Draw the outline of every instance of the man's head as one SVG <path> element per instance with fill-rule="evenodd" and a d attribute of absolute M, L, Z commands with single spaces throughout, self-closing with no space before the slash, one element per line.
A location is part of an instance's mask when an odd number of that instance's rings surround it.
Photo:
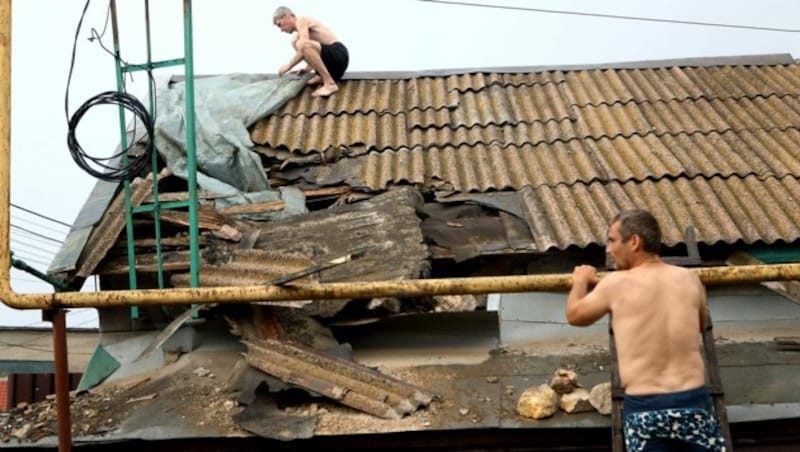
<path fill-rule="evenodd" d="M 645 257 L 651 255 L 658 255 L 660 251 L 661 239 L 661 231 L 658 223 L 651 213 L 643 210 L 627 210 L 619 213 L 614 217 L 608 232 L 608 242 L 606 248 L 606 252 L 613 260 L 617 269 L 630 269 L 636 261 L 637 257 Z"/>
<path fill-rule="evenodd" d="M 296 17 L 290 8 L 283 6 L 279 6 L 273 14 L 273 22 L 280 30 L 284 32 L 289 33 L 293 32 L 295 28 Z"/>

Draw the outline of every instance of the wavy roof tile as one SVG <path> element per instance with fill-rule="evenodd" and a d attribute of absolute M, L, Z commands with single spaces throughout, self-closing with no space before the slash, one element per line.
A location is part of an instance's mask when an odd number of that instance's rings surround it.
<path fill-rule="evenodd" d="M 636 205 L 657 211 L 674 233 L 665 237 L 670 244 L 680 242 L 685 224 L 693 223 L 704 242 L 790 242 L 800 239 L 796 204 L 800 174 L 800 65 L 785 60 L 781 65 L 772 60 L 764 64 L 745 62 L 737 65 L 578 69 L 507 73 L 489 70 L 437 76 L 430 74 L 398 80 L 345 80 L 339 93 L 326 100 L 313 99 L 304 92 L 272 116 L 257 123 L 250 131 L 254 143 L 286 153 L 265 153 L 273 156 L 334 152 L 347 158 L 305 171 L 306 179 L 328 184 L 339 180 L 361 189 L 380 191 L 393 185 L 416 184 L 429 191 L 467 194 L 515 190 L 526 194 L 531 215 L 530 226 L 541 249 L 604 242 L 607 222 L 617 209 Z"/>

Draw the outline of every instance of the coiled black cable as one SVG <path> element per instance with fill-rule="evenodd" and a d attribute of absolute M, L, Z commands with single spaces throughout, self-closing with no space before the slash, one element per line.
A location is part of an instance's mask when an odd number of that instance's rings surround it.
<path fill-rule="evenodd" d="M 112 182 L 119 182 L 131 179 L 142 172 L 150 163 L 154 147 L 153 122 L 152 118 L 145 107 L 133 96 L 125 92 L 113 91 L 107 91 L 99 94 L 88 100 L 70 117 L 69 112 L 69 91 L 75 63 L 77 41 L 90 1 L 86 0 L 75 34 L 65 96 L 65 112 L 68 123 L 68 131 L 67 142 L 70 153 L 74 161 L 83 169 L 91 175 L 99 179 Z M 131 112 L 145 125 L 148 142 L 143 152 L 139 155 L 132 155 L 129 151 L 136 142 L 135 135 L 131 140 L 129 146 L 118 153 L 106 158 L 97 158 L 86 153 L 79 143 L 76 137 L 77 126 L 88 110 L 96 105 L 111 104 L 117 105 Z M 102 36 L 93 31 L 91 41 L 96 39 L 101 41 Z M 118 55 L 113 54 L 119 65 L 123 63 Z M 106 24 L 110 16 L 110 6 L 106 19 Z M 123 164 L 123 156 L 127 156 L 127 163 Z M 107 51 L 106 47 L 100 42 L 102 48 Z M 118 158 L 120 162 L 111 162 Z M 148 71 L 150 75 L 152 84 L 152 74 Z"/>
<path fill-rule="evenodd" d="M 127 93 L 115 91 L 106 91 L 91 98 L 78 108 L 68 122 L 68 133 L 67 142 L 70 153 L 74 161 L 89 174 L 99 179 L 112 182 L 119 182 L 131 179 L 142 172 L 150 164 L 152 155 L 153 122 L 149 113 L 144 105 L 133 96 Z M 79 123 L 88 110 L 96 105 L 112 104 L 119 106 L 131 112 L 144 124 L 148 137 L 148 143 L 141 154 L 133 156 L 128 153 L 133 145 L 133 141 L 127 148 L 107 158 L 94 157 L 86 153 L 80 145 L 76 137 L 76 130 Z M 112 166 L 107 163 L 123 156 L 127 155 L 127 164 L 123 166 L 121 160 L 118 166 Z"/>

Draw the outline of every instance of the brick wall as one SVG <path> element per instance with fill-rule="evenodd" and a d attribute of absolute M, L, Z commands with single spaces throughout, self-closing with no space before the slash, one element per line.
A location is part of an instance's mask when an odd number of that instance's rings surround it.
<path fill-rule="evenodd" d="M 8 383 L 7 378 L 3 377 L 4 378 L 0 378 L 0 412 L 7 411 L 8 407 L 8 393 L 7 389 Z"/>

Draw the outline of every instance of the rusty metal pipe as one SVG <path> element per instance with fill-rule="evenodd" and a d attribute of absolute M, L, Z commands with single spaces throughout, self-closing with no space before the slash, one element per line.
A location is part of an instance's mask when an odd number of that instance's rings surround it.
<path fill-rule="evenodd" d="M 0 297 L 8 306 L 21 309 L 41 309 L 163 305 L 205 304 L 212 303 L 240 303 L 262 301 L 284 301 L 314 299 L 351 299 L 381 297 L 411 297 L 454 294 L 502 293 L 568 290 L 572 283 L 572 274 L 546 274 L 534 275 L 388 281 L 335 283 L 301 286 L 276 286 L 266 285 L 256 286 L 196 288 L 127 290 L 92 292 L 68 292 L 48 294 L 17 294 L 8 289 L 8 280 L 0 281 L 1 288 Z M 800 279 L 800 264 L 777 264 L 773 265 L 761 265 L 710 267 L 692 269 L 706 285 L 717 285 L 755 283 L 767 281 L 783 281 Z"/>
<path fill-rule="evenodd" d="M 67 351 L 66 312 L 61 309 L 57 309 L 48 313 L 53 325 L 53 334 L 55 377 L 56 411 L 57 415 L 57 427 L 59 452 L 69 452 L 72 446 L 69 391 L 70 391 Z"/>

